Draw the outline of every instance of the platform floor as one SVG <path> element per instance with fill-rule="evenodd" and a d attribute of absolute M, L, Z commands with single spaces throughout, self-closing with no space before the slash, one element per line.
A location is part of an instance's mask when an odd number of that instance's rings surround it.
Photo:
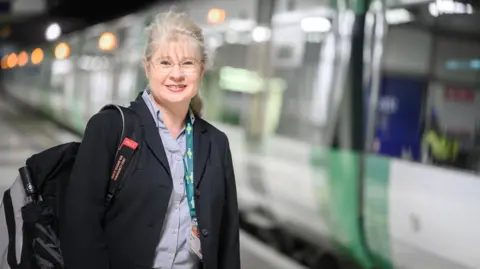
<path fill-rule="evenodd" d="M 59 129 L 58 126 L 50 122 L 35 115 L 29 114 L 10 103 L 0 100 L 0 193 L 10 186 L 17 175 L 18 168 L 22 166 L 27 158 L 35 153 L 61 143 L 72 141 L 79 141 L 80 137 L 74 135 L 66 131 Z M 240 235 L 241 245 L 241 249 L 242 269 L 305 269 L 286 257 L 279 254 L 266 245 L 242 231 Z"/>

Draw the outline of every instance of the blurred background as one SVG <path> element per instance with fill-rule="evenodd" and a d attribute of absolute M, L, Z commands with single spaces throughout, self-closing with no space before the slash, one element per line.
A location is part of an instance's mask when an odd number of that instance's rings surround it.
<path fill-rule="evenodd" d="M 480 0 L 186 0 L 182 1 L 0 0 L 0 185 L 3 191 L 14 181 L 18 169 L 31 154 L 63 142 L 80 139 L 88 119 L 107 103 L 126 104 L 147 86 L 141 63 L 145 37 L 144 29 L 156 13 L 169 10 L 172 6 L 191 15 L 203 28 L 211 61 L 201 87 L 201 93 L 206 103 L 205 118 L 228 135 L 234 160 L 241 219 L 242 264 L 245 269 L 289 268 L 468 269 L 480 268 L 480 229 L 480 104 Z"/>

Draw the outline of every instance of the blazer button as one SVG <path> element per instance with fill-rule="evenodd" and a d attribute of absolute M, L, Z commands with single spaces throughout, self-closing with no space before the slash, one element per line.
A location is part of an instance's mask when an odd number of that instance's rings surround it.
<path fill-rule="evenodd" d="M 195 191 L 195 194 L 198 198 L 200 195 L 200 190 L 197 188 Z"/>
<path fill-rule="evenodd" d="M 202 235 L 205 237 L 209 236 L 208 235 L 208 230 L 206 229 L 202 229 Z"/>

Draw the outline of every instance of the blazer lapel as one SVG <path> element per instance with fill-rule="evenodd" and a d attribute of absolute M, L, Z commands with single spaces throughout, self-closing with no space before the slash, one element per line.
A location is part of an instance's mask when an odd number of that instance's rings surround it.
<path fill-rule="evenodd" d="M 205 123 L 202 118 L 196 117 L 194 124 L 194 178 L 195 188 L 197 188 L 203 177 L 203 175 L 210 153 L 210 138 L 205 127 Z"/>
<path fill-rule="evenodd" d="M 166 170 L 171 178 L 171 173 L 168 161 L 161 138 L 159 134 L 154 120 L 148 108 L 142 98 L 140 94 L 135 101 L 131 103 L 131 107 L 140 117 L 143 124 L 144 130 L 144 136 L 146 143 L 153 154 Z"/>

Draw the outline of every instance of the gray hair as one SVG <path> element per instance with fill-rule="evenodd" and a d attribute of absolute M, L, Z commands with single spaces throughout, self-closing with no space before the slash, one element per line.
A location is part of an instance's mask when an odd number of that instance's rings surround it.
<path fill-rule="evenodd" d="M 144 57 L 147 63 L 150 62 L 151 58 L 161 44 L 169 41 L 176 40 L 182 37 L 186 37 L 197 46 L 201 56 L 202 67 L 205 68 L 207 57 L 204 38 L 202 29 L 185 13 L 179 13 L 172 11 L 168 11 L 170 12 L 157 14 L 152 22 L 147 28 L 147 34 L 148 38 L 144 53 Z M 190 105 L 191 109 L 197 116 L 201 116 L 203 108 L 203 102 L 198 92 L 192 99 Z"/>

